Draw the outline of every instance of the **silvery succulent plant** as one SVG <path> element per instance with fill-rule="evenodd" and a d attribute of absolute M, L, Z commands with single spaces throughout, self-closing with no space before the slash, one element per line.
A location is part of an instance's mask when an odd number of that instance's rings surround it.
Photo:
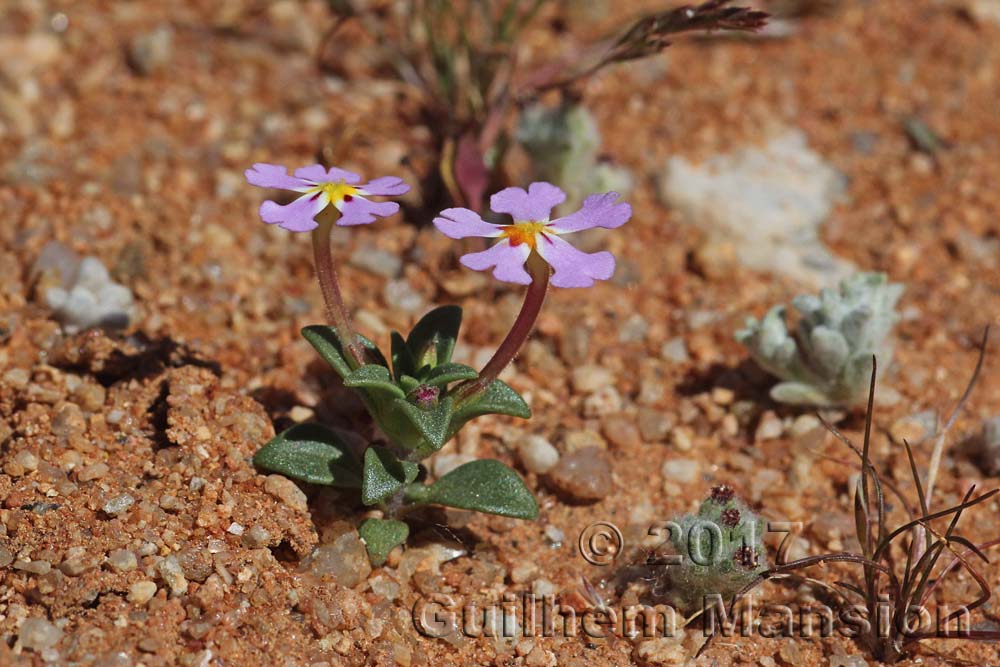
<path fill-rule="evenodd" d="M 570 102 L 553 108 L 538 104 L 526 108 L 520 116 L 516 138 L 531 157 L 533 172 L 536 178 L 561 184 L 567 195 L 566 208 L 570 209 L 580 203 L 587 192 L 615 191 L 626 195 L 633 187 L 632 175 L 626 168 L 600 160 L 599 153 L 602 141 L 596 118 L 584 107 Z"/>
<path fill-rule="evenodd" d="M 891 361 L 892 349 L 889 334 L 898 317 L 895 306 L 904 289 L 902 285 L 889 282 L 883 273 L 858 273 L 840 283 L 839 290 L 823 289 L 818 296 L 800 295 L 791 302 L 800 314 L 797 330 L 789 332 L 785 320 L 786 308 L 782 305 L 774 306 L 761 321 L 749 317 L 745 327 L 736 333 L 736 340 L 745 345 L 761 368 L 783 380 L 771 389 L 771 397 L 778 402 L 822 406 L 850 406 L 864 402 L 870 380 L 872 355 L 883 368 Z"/>

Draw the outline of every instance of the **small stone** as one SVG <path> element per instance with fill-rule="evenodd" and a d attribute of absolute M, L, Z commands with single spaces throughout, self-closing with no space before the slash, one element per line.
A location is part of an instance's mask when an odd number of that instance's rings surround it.
<path fill-rule="evenodd" d="M 81 467 L 77 472 L 77 480 L 81 482 L 87 482 L 102 478 L 107 475 L 110 469 L 108 465 L 104 463 L 97 463 Z"/>
<path fill-rule="evenodd" d="M 735 397 L 735 392 L 731 389 L 723 387 L 717 387 L 712 389 L 711 394 L 711 399 L 716 405 L 725 406 L 731 405 L 734 401 Z"/>
<path fill-rule="evenodd" d="M 228 533 L 238 536 L 242 536 L 244 532 L 245 528 L 240 524 L 236 522 L 232 522 L 227 529 Z"/>
<path fill-rule="evenodd" d="M 12 564 L 15 569 L 23 571 L 41 576 L 49 573 L 52 569 L 52 565 L 49 561 L 43 560 L 25 561 L 27 560 L 17 560 Z"/>
<path fill-rule="evenodd" d="M 613 416 L 606 419 L 602 424 L 602 430 L 609 443 L 618 448 L 622 448 L 635 447 L 640 445 L 642 440 L 640 436 L 639 430 L 633 420 L 623 416 Z"/>
<path fill-rule="evenodd" d="M 784 433 L 784 426 L 780 418 L 778 418 L 774 412 L 769 410 L 762 415 L 755 432 L 754 438 L 755 442 L 762 442 L 779 438 Z"/>
<path fill-rule="evenodd" d="M 577 430 L 568 432 L 564 437 L 563 444 L 565 451 L 571 453 L 584 448 L 591 447 L 595 447 L 601 449 L 607 449 L 607 442 L 598 432 L 589 429 L 585 430 Z"/>
<path fill-rule="evenodd" d="M 618 333 L 620 342 L 625 343 L 636 343 L 643 342 L 648 334 L 649 328 L 649 324 L 642 316 L 637 313 L 632 313 L 622 324 Z"/>
<path fill-rule="evenodd" d="M 398 276 L 402 268 L 402 260 L 399 255 L 377 248 L 368 246 L 359 248 L 352 254 L 349 261 L 353 266 L 382 277 L 391 278 Z"/>
<path fill-rule="evenodd" d="M 817 429 L 824 429 L 823 425 L 815 415 L 809 414 L 803 414 L 796 417 L 789 429 L 789 434 L 798 441 L 810 435 Z"/>
<path fill-rule="evenodd" d="M 675 429 L 672 433 L 671 442 L 674 448 L 682 452 L 690 451 L 693 447 L 693 431 L 688 427 L 682 426 Z"/>
<path fill-rule="evenodd" d="M 172 597 L 178 597 L 184 595 L 188 589 L 188 582 L 184 575 L 183 570 L 176 556 L 168 556 L 159 562 L 157 567 L 160 575 L 169 588 L 171 593 Z"/>
<path fill-rule="evenodd" d="M 289 411 L 288 416 L 291 420 L 297 423 L 303 423 L 312 420 L 315 416 L 314 410 L 306 406 L 296 405 Z"/>
<path fill-rule="evenodd" d="M 39 652 L 53 647 L 62 639 L 63 631 L 53 623 L 43 618 L 26 618 L 22 623 L 19 630 L 19 641 L 22 647 Z"/>
<path fill-rule="evenodd" d="M 576 502 L 596 502 L 606 497 L 612 491 L 613 485 L 611 466 L 603 450 L 596 447 L 585 447 L 562 457 L 557 465 L 550 471 L 548 479 L 554 488 Z"/>
<path fill-rule="evenodd" d="M 614 380 L 614 375 L 609 369 L 596 365 L 586 365 L 575 368 L 572 373 L 571 380 L 572 387 L 577 394 L 589 394 L 613 384 Z"/>
<path fill-rule="evenodd" d="M 391 280 L 386 283 L 383 292 L 383 296 L 387 305 L 391 308 L 407 313 L 415 313 L 421 310 L 424 305 L 424 299 L 422 295 L 415 290 L 407 280 L 403 279 L 401 280 Z"/>
<path fill-rule="evenodd" d="M 128 601 L 140 605 L 144 605 L 155 596 L 157 589 L 155 582 L 146 580 L 137 582 L 133 584 L 129 587 L 128 597 Z"/>
<path fill-rule="evenodd" d="M 272 474 L 265 479 L 264 488 L 266 492 L 282 501 L 283 503 L 296 510 L 303 513 L 308 512 L 308 505 L 307 498 L 303 491 L 293 482 L 282 475 Z"/>
<path fill-rule="evenodd" d="M 59 565 L 59 569 L 64 575 L 72 577 L 80 576 L 85 573 L 97 567 L 99 563 L 98 559 L 89 555 L 84 547 L 71 547 L 67 552 L 62 563 Z"/>
<path fill-rule="evenodd" d="M 687 657 L 687 652 L 682 642 L 683 632 L 678 629 L 674 632 L 674 636 L 651 639 L 642 642 L 638 645 L 637 654 L 643 664 L 673 667 L 685 664 Z"/>
<path fill-rule="evenodd" d="M 518 450 L 522 464 L 530 472 L 541 474 L 549 472 L 559 461 L 560 455 L 557 449 L 545 438 L 539 435 L 527 435 L 518 442 Z"/>
<path fill-rule="evenodd" d="M 271 535 L 263 526 L 255 525 L 250 530 L 243 534 L 241 540 L 242 544 L 248 548 L 252 549 L 265 548 L 270 542 Z"/>
<path fill-rule="evenodd" d="M 690 359 L 686 343 L 682 337 L 676 337 L 667 341 L 662 345 L 660 353 L 665 360 L 680 364 L 687 363 Z"/>
<path fill-rule="evenodd" d="M 661 470 L 663 475 L 667 480 L 683 484 L 693 483 L 698 479 L 700 471 L 700 462 L 690 459 L 671 459 L 664 463 Z"/>
<path fill-rule="evenodd" d="M 0 568 L 4 568 L 12 564 L 14 560 L 14 554 L 6 548 L 0 544 Z"/>
<path fill-rule="evenodd" d="M 112 516 L 116 516 L 128 510 L 135 502 L 133 497 L 128 494 L 122 494 L 107 501 L 102 508 L 105 513 Z"/>
<path fill-rule="evenodd" d="M 341 535 L 329 543 L 319 546 L 302 562 L 302 568 L 316 577 L 329 577 L 341 586 L 352 588 L 366 580 L 371 571 L 371 566 L 364 544 L 356 531 L 351 531 Z"/>
<path fill-rule="evenodd" d="M 476 459 L 475 457 L 469 454 L 444 452 L 437 455 L 432 461 L 431 468 L 435 477 L 440 478 L 459 467 Z"/>
<path fill-rule="evenodd" d="M 803 663 L 803 655 L 796 639 L 788 639 L 783 641 L 779 653 L 779 657 L 784 663 L 790 667 L 796 667 Z"/>
<path fill-rule="evenodd" d="M 29 472 L 37 470 L 38 466 L 38 457 L 33 453 L 27 450 L 22 450 L 16 453 L 13 458 L 15 462 L 23 468 L 23 470 Z"/>
<path fill-rule="evenodd" d="M 852 655 L 848 656 L 844 655 L 834 655 L 830 657 L 830 667 L 869 667 L 869 663 L 860 655 Z"/>
<path fill-rule="evenodd" d="M 120 572 L 130 571 L 136 569 L 138 565 L 138 561 L 136 555 L 131 551 L 124 549 L 119 549 L 111 552 L 108 557 L 108 561 L 112 568 Z"/>
<path fill-rule="evenodd" d="M 934 433 L 937 427 L 937 415 L 932 409 L 898 419 L 890 426 L 889 435 L 896 444 L 902 445 L 904 440 L 911 445 L 919 444 Z"/>
<path fill-rule="evenodd" d="M 130 42 L 128 50 L 128 61 L 131 67 L 138 73 L 142 75 L 148 75 L 168 65 L 172 58 L 173 52 L 173 30 L 166 26 L 161 26 L 151 31 L 139 35 Z"/>
<path fill-rule="evenodd" d="M 643 440 L 648 443 L 664 441 L 667 436 L 674 425 L 674 418 L 671 414 L 655 408 L 644 407 L 639 409 L 637 417 L 637 421 L 640 434 Z"/>
<path fill-rule="evenodd" d="M 523 561 L 514 566 L 510 572 L 511 581 L 515 584 L 522 584 L 531 581 L 537 574 L 538 568 L 536 563 L 529 561 Z"/>
<path fill-rule="evenodd" d="M 616 388 L 612 385 L 607 385 L 585 398 L 583 405 L 583 412 L 585 417 L 592 418 L 601 417 L 621 411 L 622 405 L 622 400 L 620 395 Z"/>

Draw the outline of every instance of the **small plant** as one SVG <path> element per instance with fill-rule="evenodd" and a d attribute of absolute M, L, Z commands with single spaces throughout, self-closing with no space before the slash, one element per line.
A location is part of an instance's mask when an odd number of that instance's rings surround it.
<path fill-rule="evenodd" d="M 600 161 L 598 154 L 601 144 L 601 138 L 595 117 L 582 105 L 565 102 L 551 109 L 538 103 L 527 108 L 520 115 L 516 138 L 531 158 L 532 172 L 536 178 L 562 183 L 568 194 L 568 205 L 579 204 L 585 192 L 614 190 L 628 193 L 632 186 L 632 177 L 627 169 Z"/>
<path fill-rule="evenodd" d="M 652 56 L 667 47 L 674 36 L 683 32 L 720 30 L 753 31 L 764 26 L 768 14 L 750 8 L 729 6 L 731 0 L 711 0 L 695 5 L 686 5 L 643 16 L 603 38 L 564 50 L 563 56 L 551 61 L 532 61 L 529 49 L 522 46 L 522 38 L 545 8 L 545 0 L 483 0 L 458 4 L 443 0 L 414 0 L 373 10 L 370 3 L 353 0 L 327 0 L 335 20 L 322 41 L 317 58 L 321 67 L 332 61 L 336 32 L 348 21 L 357 21 L 383 50 L 385 59 L 400 78 L 422 94 L 423 115 L 435 136 L 434 146 L 441 146 L 437 172 L 452 201 L 479 211 L 483 196 L 495 176 L 511 138 L 507 133 L 510 117 L 545 91 L 564 91 L 607 66 Z M 568 187 L 584 187 L 580 184 L 558 181 Z"/>
<path fill-rule="evenodd" d="M 718 595 L 727 600 L 754 581 L 768 568 L 763 538 L 766 531 L 766 523 L 738 498 L 731 487 L 722 485 L 713 488 L 709 497 L 704 500 L 697 514 L 687 514 L 671 524 L 670 541 L 675 553 L 668 562 L 665 574 L 666 594 L 672 604 L 688 613 L 703 608 L 707 597 Z"/>
<path fill-rule="evenodd" d="M 786 308 L 782 305 L 774 306 L 761 321 L 749 317 L 744 328 L 736 333 L 736 340 L 748 348 L 753 358 L 763 369 L 782 380 L 770 390 L 771 397 L 778 402 L 819 406 L 853 406 L 862 402 L 872 369 L 872 357 L 877 356 L 886 365 L 893 355 L 889 334 L 898 318 L 894 308 L 904 289 L 902 285 L 887 282 L 886 275 L 879 273 L 859 273 L 842 282 L 838 291 L 824 288 L 819 296 L 805 295 L 796 297 L 792 303 L 800 315 L 796 331 L 790 334 L 785 321 Z"/>
<path fill-rule="evenodd" d="M 361 400 L 387 441 L 370 444 L 360 456 L 332 430 L 317 424 L 299 424 L 281 433 L 259 450 L 253 459 L 257 466 L 307 482 L 359 489 L 362 504 L 379 508 L 384 518 L 368 518 L 359 528 L 373 563 L 381 564 L 391 549 L 407 540 L 408 526 L 398 518 L 409 507 L 431 503 L 525 519 L 537 518 L 538 505 L 518 474 L 497 460 L 478 460 L 463 464 L 428 486 L 420 462 L 443 447 L 465 423 L 478 416 L 496 414 L 528 418 L 531 410 L 519 394 L 497 377 L 521 349 L 539 313 L 549 283 L 557 287 L 586 287 L 612 276 L 616 263 L 610 252 L 583 253 L 562 239 L 561 235 L 595 227 L 618 228 L 631 217 L 631 208 L 615 192 L 589 196 L 578 212 L 550 221 L 551 210 L 565 200 L 565 193 L 550 183 L 532 183 L 528 189 L 508 188 L 491 196 L 492 210 L 513 217 L 512 224 L 494 225 L 467 208 L 449 208 L 433 221 L 439 230 L 451 238 L 479 237 L 500 239 L 490 249 L 461 256 L 461 264 L 476 270 L 492 269 L 496 279 L 528 286 L 523 308 L 491 360 L 479 371 L 451 360 L 463 316 L 458 306 L 441 306 L 423 316 L 405 338 L 393 332 L 389 356 L 355 331 L 341 293 L 330 250 L 331 227 L 366 224 L 399 211 L 395 202 L 372 202 L 366 197 L 403 195 L 409 187 L 398 178 L 383 177 L 362 185 L 358 174 L 318 165 L 297 169 L 291 177 L 282 166 L 257 164 L 245 174 L 252 185 L 296 191 L 301 196 L 285 206 L 266 200 L 259 211 L 264 221 L 296 232 L 312 231 L 315 265 L 331 325 L 307 326 L 301 333 Z"/>
<path fill-rule="evenodd" d="M 904 441 L 917 502 L 916 506 L 891 481 L 877 471 L 870 457 L 876 371 L 873 358 L 863 444 L 861 450 L 829 424 L 827 428 L 860 458 L 861 468 L 855 490 L 854 519 L 860 553 L 844 552 L 823 554 L 786 562 L 779 552 L 778 564 L 762 573 L 733 597 L 732 604 L 764 581 L 788 577 L 824 587 L 840 608 L 860 621 L 857 640 L 877 660 L 891 665 L 907 655 L 919 641 L 927 639 L 964 639 L 1000 641 L 1000 631 L 970 628 L 969 613 L 987 603 L 992 595 L 990 584 L 975 566 L 976 559 L 989 563 L 984 551 L 1000 545 L 1000 538 L 977 544 L 957 532 L 964 512 L 995 497 L 998 489 L 976 496 L 973 484 L 959 504 L 940 510 L 932 510 L 934 484 L 946 434 L 972 391 L 982 366 L 986 340 L 984 336 L 977 365 L 967 389 L 937 439 L 925 479 L 921 479 L 911 447 Z M 949 573 L 961 566 L 980 589 L 977 598 L 955 609 L 928 609 L 935 592 Z M 861 577 L 854 581 L 835 581 L 833 585 L 793 574 L 798 570 L 830 561 L 860 565 Z M 893 493 L 909 519 L 892 527 L 886 493 Z M 705 642 L 698 654 L 706 650 L 710 642 Z"/>

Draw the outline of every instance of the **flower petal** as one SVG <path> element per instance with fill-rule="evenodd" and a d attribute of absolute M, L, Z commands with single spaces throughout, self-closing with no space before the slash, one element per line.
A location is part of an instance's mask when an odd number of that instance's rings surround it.
<path fill-rule="evenodd" d="M 498 213 L 508 213 L 517 221 L 534 221 L 547 220 L 550 216 L 552 208 L 566 200 L 566 194 L 556 186 L 546 182 L 536 182 L 529 185 L 528 191 L 518 187 L 510 187 L 492 195 L 490 202 L 491 209 Z"/>
<path fill-rule="evenodd" d="M 342 216 L 335 222 L 337 226 L 352 226 L 371 223 L 375 221 L 375 216 L 385 217 L 397 213 L 399 209 L 399 204 L 395 202 L 372 202 L 359 196 L 355 196 L 349 201 L 340 201 L 336 205 Z"/>
<path fill-rule="evenodd" d="M 546 231 L 552 231 L 559 234 L 569 233 L 597 227 L 610 228 L 615 228 L 619 227 L 629 220 L 632 214 L 632 207 L 626 203 L 615 203 L 619 196 L 615 191 L 602 194 L 594 194 L 587 197 L 583 202 L 581 209 L 571 214 L 553 221 L 546 227 Z"/>
<path fill-rule="evenodd" d="M 524 242 L 512 247 L 508 240 L 504 239 L 485 251 L 467 254 L 460 258 L 460 262 L 465 266 L 474 270 L 486 270 L 494 267 L 493 276 L 502 281 L 526 285 L 531 283 L 531 277 L 523 267 L 531 251 L 530 246 Z"/>
<path fill-rule="evenodd" d="M 280 205 L 272 201 L 264 201 L 260 208 L 260 216 L 265 223 L 276 224 L 289 231 L 300 232 L 310 231 L 319 226 L 313 218 L 328 205 L 328 199 L 321 193 L 303 195 L 287 205 Z"/>
<path fill-rule="evenodd" d="M 288 175 L 285 166 L 262 163 L 255 163 L 252 168 L 245 171 L 245 177 L 250 184 L 255 186 L 304 192 L 314 185 L 300 178 Z"/>
<path fill-rule="evenodd" d="M 558 236 L 547 234 L 540 234 L 536 246 L 537 251 L 555 270 L 550 281 L 553 286 L 566 288 L 589 287 L 597 280 L 606 280 L 613 275 L 615 268 L 615 259 L 610 252 L 605 251 L 589 254 L 579 250 Z"/>
<path fill-rule="evenodd" d="M 438 230 L 453 239 L 460 239 L 472 237 L 494 238 L 501 235 L 502 231 L 501 227 L 483 221 L 477 213 L 465 208 L 450 208 L 442 211 L 433 221 Z"/>
<path fill-rule="evenodd" d="M 410 186 L 404 182 L 401 178 L 390 176 L 375 179 L 357 188 L 364 195 L 389 196 L 396 196 L 405 194 L 410 191 Z"/>
<path fill-rule="evenodd" d="M 356 184 L 362 179 L 358 174 L 334 167 L 327 170 L 320 164 L 315 164 L 297 169 L 294 173 L 295 176 L 302 179 L 306 179 L 315 183 L 334 182 L 342 180 L 346 183 L 351 184 Z"/>

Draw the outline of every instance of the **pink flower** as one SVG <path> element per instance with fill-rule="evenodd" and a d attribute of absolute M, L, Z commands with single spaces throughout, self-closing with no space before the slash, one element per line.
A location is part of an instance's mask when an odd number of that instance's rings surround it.
<path fill-rule="evenodd" d="M 248 182 L 255 186 L 295 191 L 303 194 L 287 205 L 281 205 L 273 201 L 264 201 L 260 208 L 260 216 L 265 223 L 276 224 L 285 229 L 296 232 L 310 231 L 318 227 L 315 217 L 328 206 L 332 205 L 342 214 L 336 223 L 339 227 L 373 223 L 376 215 L 383 217 L 395 214 L 400 209 L 396 202 L 371 202 L 365 196 L 395 196 L 404 194 L 409 191 L 409 186 L 397 177 L 381 177 L 359 186 L 361 178 L 357 174 L 333 167 L 328 170 L 318 164 L 297 169 L 291 177 L 284 166 L 258 163 L 244 173 Z"/>
<path fill-rule="evenodd" d="M 562 190 L 547 182 L 534 182 L 526 190 L 516 187 L 507 188 L 493 195 L 489 204 L 494 212 L 510 214 L 514 221 L 512 225 L 495 225 L 482 220 L 478 214 L 466 208 L 445 209 L 433 222 L 444 235 L 457 239 L 472 237 L 497 238 L 502 239 L 487 250 L 464 255 L 459 259 L 463 265 L 474 270 L 493 269 L 493 274 L 498 280 L 527 285 L 533 280 L 523 266 L 534 251 L 554 269 L 550 284 L 559 287 L 589 287 L 597 280 L 606 280 L 614 274 L 615 261 L 610 252 L 584 253 L 563 240 L 560 235 L 597 227 L 616 228 L 628 221 L 633 211 L 628 203 L 616 203 L 619 196 L 616 192 L 589 195 L 584 201 L 580 210 L 567 216 L 549 221 L 551 210 L 567 198 Z"/>

